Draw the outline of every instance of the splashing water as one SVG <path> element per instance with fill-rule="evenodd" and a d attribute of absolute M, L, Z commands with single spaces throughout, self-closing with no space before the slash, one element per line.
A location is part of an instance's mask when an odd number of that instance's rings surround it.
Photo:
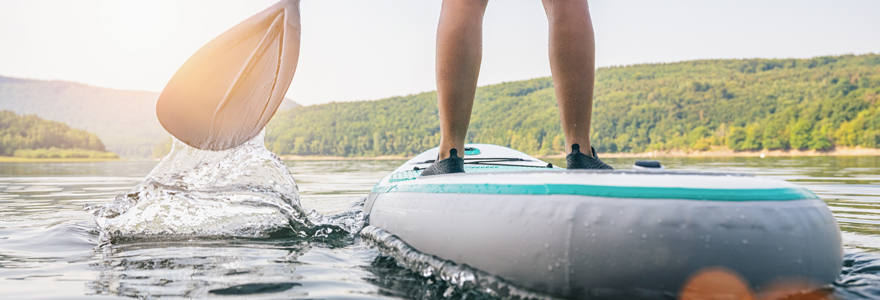
<path fill-rule="evenodd" d="M 366 226 L 361 230 L 360 235 L 378 247 L 381 253 L 392 258 L 401 266 L 409 269 L 426 278 L 435 278 L 448 283 L 450 287 L 443 293 L 443 298 L 449 298 L 453 292 L 463 292 L 474 291 L 485 294 L 486 296 L 517 300 L 551 300 L 556 299 L 551 296 L 526 290 L 510 283 L 499 277 L 471 267 L 466 265 L 462 265 L 434 256 L 423 253 L 413 248 L 396 236 L 380 228 L 373 226 Z"/>
<path fill-rule="evenodd" d="M 125 194 L 119 194 L 109 203 L 97 205 L 86 205 L 84 209 L 93 214 L 103 240 L 121 237 L 213 237 L 239 237 L 262 238 L 281 235 L 306 236 L 326 236 L 339 231 L 357 232 L 363 224 L 361 215 L 338 218 L 327 218 L 312 210 L 301 208 L 296 184 L 290 171 L 280 158 L 264 147 L 264 132 L 240 146 L 222 151 L 199 150 L 175 139 L 170 153 L 154 168 L 144 181 Z"/>

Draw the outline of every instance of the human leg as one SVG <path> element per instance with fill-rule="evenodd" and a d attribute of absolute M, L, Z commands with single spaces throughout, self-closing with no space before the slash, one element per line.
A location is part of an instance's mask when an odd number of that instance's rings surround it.
<path fill-rule="evenodd" d="M 437 35 L 436 66 L 436 75 L 441 135 L 440 150 L 440 159 L 448 158 L 450 149 L 456 149 L 462 155 L 474 98 L 481 61 L 482 47 L 482 19 L 488 0 L 443 0 Z"/>
<path fill-rule="evenodd" d="M 562 125 L 565 136 L 565 149 L 571 151 L 566 158 L 569 169 L 611 169 L 611 167 L 599 160 L 592 149 L 589 136 L 590 132 L 595 65 L 595 40 L 587 0 L 572 0 L 564 1 L 542 0 L 549 23 L 549 46 L 550 62 Z M 580 151 L 583 146 L 584 152 Z"/>
<path fill-rule="evenodd" d="M 549 23 L 549 49 L 550 63 L 565 140 L 566 151 L 570 150 L 572 144 L 578 144 L 589 152 L 591 145 L 589 136 L 593 93 L 595 61 L 595 45 L 592 25 L 587 0 L 570 0 L 562 1 L 542 0 Z"/>

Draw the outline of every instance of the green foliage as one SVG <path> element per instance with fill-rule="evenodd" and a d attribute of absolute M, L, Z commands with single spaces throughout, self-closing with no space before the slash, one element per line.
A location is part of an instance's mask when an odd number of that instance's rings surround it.
<path fill-rule="evenodd" d="M 763 131 L 759 124 L 752 124 L 745 129 L 746 135 L 740 149 L 733 149 L 736 150 L 758 150 L 762 149 L 762 145 Z"/>
<path fill-rule="evenodd" d="M 877 104 L 880 92 L 880 55 L 868 54 L 796 59 L 707 60 L 602 68 L 597 71 L 591 131 L 592 145 L 600 152 L 636 152 L 677 149 L 704 150 L 723 144 L 734 150 L 785 149 L 808 149 L 827 150 L 837 146 L 880 147 L 880 109 Z M 379 100 L 298 107 L 278 114 L 268 126 L 267 146 L 277 154 L 354 156 L 391 155 L 412 155 L 436 146 L 440 142 L 435 92 Z M 564 140 L 555 101 L 555 91 L 550 77 L 481 87 L 477 91 L 467 142 L 499 144 L 532 154 L 554 154 L 563 152 Z"/>
<path fill-rule="evenodd" d="M 10 156 L 31 157 L 50 155 L 76 157 L 84 156 L 89 157 L 102 154 L 96 153 L 106 153 L 104 145 L 96 135 L 82 130 L 71 128 L 63 123 L 44 120 L 34 115 L 19 116 L 10 111 L 0 111 L 0 156 Z M 40 148 L 40 151 L 27 151 Z M 108 155 L 116 155 L 108 152 Z"/>
<path fill-rule="evenodd" d="M 119 157 L 115 154 L 110 152 L 81 149 L 60 149 L 52 147 L 54 148 L 44 149 L 19 149 L 14 152 L 14 157 L 31 158 L 60 158 L 64 159 L 69 158 L 103 158 L 114 159 Z"/>
<path fill-rule="evenodd" d="M 747 135 L 746 130 L 741 127 L 731 127 L 730 132 L 727 137 L 726 144 L 728 148 L 733 149 L 742 149 L 746 139 Z"/>
<path fill-rule="evenodd" d="M 810 134 L 812 127 L 809 121 L 805 119 L 801 119 L 795 123 L 791 126 L 790 143 L 791 147 L 795 149 L 806 149 L 811 141 Z"/>
<path fill-rule="evenodd" d="M 790 144 L 789 141 L 790 140 L 789 133 L 786 122 L 787 122 L 787 118 L 781 118 L 777 116 L 775 117 L 769 117 L 763 125 L 763 131 L 761 145 L 766 149 L 773 150 L 788 149 Z"/>
<path fill-rule="evenodd" d="M 809 144 L 809 149 L 814 150 L 818 150 L 822 151 L 826 150 L 830 150 L 832 147 L 831 141 L 829 140 L 827 132 L 827 123 L 826 126 L 822 126 L 820 130 L 814 130 L 811 134 L 811 140 Z"/>

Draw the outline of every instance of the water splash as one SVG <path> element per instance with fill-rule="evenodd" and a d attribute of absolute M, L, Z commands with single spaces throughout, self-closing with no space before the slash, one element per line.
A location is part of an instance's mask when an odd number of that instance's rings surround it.
<path fill-rule="evenodd" d="M 362 224 L 350 220 L 364 219 L 362 215 L 343 218 L 327 218 L 312 210 L 304 209 L 300 204 L 297 185 L 287 166 L 274 154 L 264 147 L 264 132 L 255 137 L 238 147 L 221 151 L 200 150 L 175 140 L 170 153 L 154 168 L 144 181 L 125 194 L 119 194 L 109 203 L 97 205 L 87 205 L 83 208 L 94 215 L 103 240 L 121 237 L 211 237 L 209 236 L 263 238 L 281 235 L 302 237 L 323 236 L 344 232 L 357 232 Z"/>
<path fill-rule="evenodd" d="M 506 299 L 521 300 L 531 299 L 538 300 L 552 300 L 557 298 L 547 295 L 530 291 L 507 282 L 499 277 L 471 267 L 466 265 L 462 265 L 434 256 L 422 253 L 413 248 L 396 236 L 380 228 L 373 226 L 366 226 L 360 231 L 360 235 L 377 246 L 382 253 L 395 259 L 400 265 L 413 271 L 424 277 L 437 279 L 451 284 L 444 294 L 445 299 L 455 290 L 453 286 L 460 291 L 476 291 L 486 294 L 491 297 Z"/>

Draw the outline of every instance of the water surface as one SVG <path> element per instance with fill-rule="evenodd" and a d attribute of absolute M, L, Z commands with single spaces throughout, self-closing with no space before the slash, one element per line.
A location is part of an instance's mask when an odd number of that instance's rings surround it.
<path fill-rule="evenodd" d="M 0 163 L 0 290 L 7 299 L 68 299 L 101 297 L 170 298 L 226 298 L 230 295 L 247 295 L 249 299 L 330 298 L 460 299 L 492 298 L 483 292 L 454 289 L 447 283 L 423 277 L 399 266 L 356 236 L 331 238 L 274 237 L 270 238 L 134 239 L 101 244 L 93 217 L 82 209 L 83 204 L 105 203 L 138 185 L 158 163 L 150 161 L 116 161 L 111 162 L 55 163 Z M 795 182 L 813 191 L 829 204 L 842 229 L 846 255 L 845 270 L 833 289 L 835 296 L 845 299 L 867 299 L 880 297 L 880 234 L 880 157 L 803 157 L 799 158 L 672 158 L 660 160 L 671 169 L 748 172 Z M 398 166 L 403 161 L 286 161 L 297 182 L 302 206 L 315 210 L 329 217 L 343 215 L 356 207 L 379 179 Z M 616 168 L 629 168 L 634 159 L 604 159 Z"/>

